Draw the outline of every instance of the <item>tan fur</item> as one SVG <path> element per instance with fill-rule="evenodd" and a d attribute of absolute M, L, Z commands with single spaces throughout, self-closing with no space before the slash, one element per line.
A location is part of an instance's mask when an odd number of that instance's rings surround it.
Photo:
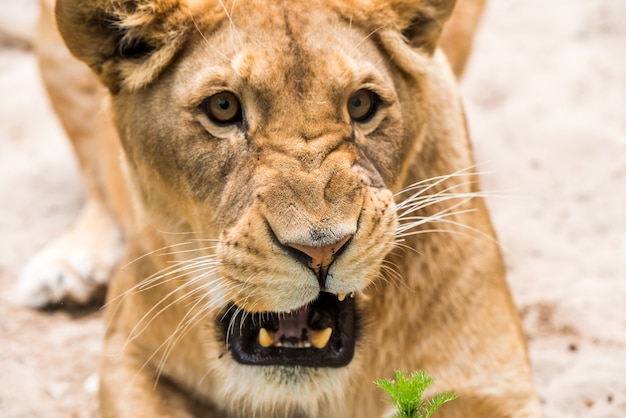
<path fill-rule="evenodd" d="M 460 397 L 443 408 L 437 417 L 543 417 L 532 383 L 523 333 L 504 278 L 504 268 L 478 185 L 463 112 L 451 67 L 436 46 L 454 1 L 348 0 L 219 2 L 195 0 L 57 0 L 58 26 L 72 53 L 88 64 L 111 93 L 111 109 L 121 142 L 128 186 L 123 176 L 95 174 L 108 171 L 118 148 L 116 136 L 107 130 L 105 171 L 91 152 L 81 153 L 82 140 L 71 129 L 91 119 L 68 115 L 77 104 L 57 105 L 93 188 L 99 205 L 122 218 L 128 242 L 125 264 L 111 282 L 108 299 L 106 344 L 101 371 L 101 406 L 103 417 L 382 417 L 388 412 L 372 380 L 391 375 L 394 369 L 425 369 L 438 379 L 432 391 L 456 391 Z M 349 234 L 353 239 L 331 266 L 325 290 L 332 293 L 353 293 L 363 321 L 354 358 L 348 366 L 337 368 L 244 366 L 232 360 L 217 324 L 229 301 L 248 312 L 289 311 L 314 300 L 321 288 L 313 272 L 284 249 L 291 244 L 316 247 L 336 243 Z M 197 109 L 205 98 L 224 90 L 236 93 L 245 111 L 245 126 L 218 126 Z M 444 30 L 443 38 L 457 75 L 461 74 L 470 44 L 453 39 L 471 38 L 483 1 L 460 1 L 459 12 L 473 14 L 471 23 L 458 30 Z M 367 123 L 351 123 L 345 106 L 350 94 L 362 88 L 374 90 L 383 100 L 377 114 Z M 410 221 L 403 213 L 411 184 L 429 180 L 430 203 L 413 210 L 410 216 L 427 219 L 401 238 L 398 231 Z M 42 50 L 43 73 L 51 72 Z M 49 88 L 53 101 L 64 92 Z"/>

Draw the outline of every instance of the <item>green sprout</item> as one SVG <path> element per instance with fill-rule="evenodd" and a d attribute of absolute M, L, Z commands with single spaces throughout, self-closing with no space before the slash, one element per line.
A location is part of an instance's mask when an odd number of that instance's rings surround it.
<path fill-rule="evenodd" d="M 418 371 L 412 374 L 407 378 L 406 374 L 399 370 L 394 371 L 395 379 L 379 379 L 375 381 L 376 385 L 386 392 L 391 398 L 391 403 L 397 411 L 393 418 L 429 418 L 438 409 L 444 404 L 456 398 L 456 393 L 440 393 L 428 400 L 424 401 L 422 397 L 426 389 L 434 382 L 434 378 L 428 375 L 427 371 Z"/>

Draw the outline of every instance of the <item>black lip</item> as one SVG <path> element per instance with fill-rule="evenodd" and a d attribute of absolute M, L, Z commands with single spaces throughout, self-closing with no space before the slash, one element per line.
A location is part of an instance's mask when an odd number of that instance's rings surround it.
<path fill-rule="evenodd" d="M 327 326 L 331 326 L 333 330 L 330 340 L 324 348 L 262 347 L 258 341 L 259 332 L 261 327 L 272 330 L 277 328 L 277 321 L 281 314 L 272 312 L 254 313 L 235 313 L 237 310 L 234 305 L 229 306 L 221 321 L 223 335 L 233 358 L 239 363 L 249 365 L 269 365 L 315 367 L 343 367 L 350 363 L 354 355 L 357 330 L 357 318 L 355 310 L 355 300 L 351 297 L 347 297 L 343 301 L 339 301 L 336 295 L 320 291 L 319 298 L 305 307 L 311 312 L 310 317 L 324 318 L 323 324 L 309 323 L 312 329 L 322 329 Z"/>

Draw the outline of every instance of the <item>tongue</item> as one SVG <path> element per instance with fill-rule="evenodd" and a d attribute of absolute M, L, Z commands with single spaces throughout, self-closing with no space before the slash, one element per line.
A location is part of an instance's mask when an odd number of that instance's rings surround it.
<path fill-rule="evenodd" d="M 287 343 L 295 344 L 303 340 L 308 341 L 308 329 L 307 320 L 309 313 L 311 307 L 306 307 L 279 317 L 279 327 L 275 335 L 275 342 Z"/>

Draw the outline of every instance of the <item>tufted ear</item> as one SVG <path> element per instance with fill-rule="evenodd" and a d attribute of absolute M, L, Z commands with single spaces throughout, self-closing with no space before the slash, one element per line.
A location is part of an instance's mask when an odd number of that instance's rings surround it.
<path fill-rule="evenodd" d="M 438 41 L 443 29 L 444 24 L 452 13 L 456 2 L 455 0 L 387 0 L 385 7 L 392 11 L 394 18 L 397 27 L 413 47 L 419 48 L 431 55 L 436 48 Z"/>
<path fill-rule="evenodd" d="M 75 56 L 90 66 L 112 93 L 116 93 L 122 89 L 135 90 L 145 86 L 153 81 L 172 60 L 181 47 L 185 39 L 190 20 L 187 12 L 178 0 L 56 0 L 56 15 L 58 28 L 68 47 Z"/>

